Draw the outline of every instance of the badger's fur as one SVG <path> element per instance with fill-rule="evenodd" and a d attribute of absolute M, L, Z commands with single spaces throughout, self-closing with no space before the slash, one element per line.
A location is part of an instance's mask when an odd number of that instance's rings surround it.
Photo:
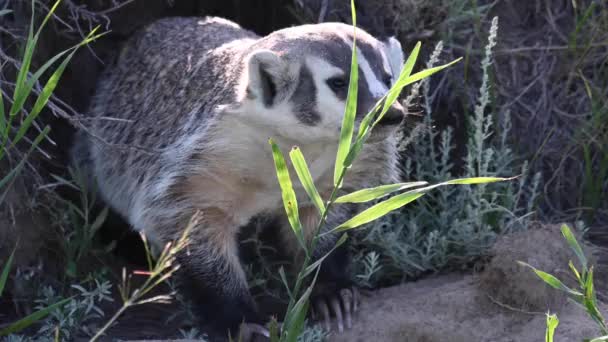
<path fill-rule="evenodd" d="M 273 138 L 285 153 L 297 144 L 305 156 L 322 197 L 327 198 L 333 186 L 333 168 L 347 91 L 354 29 L 346 24 L 332 23 L 291 27 L 261 38 L 229 21 L 217 18 L 173 18 L 157 21 L 128 41 L 113 65 L 109 66 L 101 80 L 88 113 L 94 118 L 87 134 L 81 134 L 76 143 L 74 159 L 88 169 L 105 201 L 158 246 L 178 238 L 194 212 L 201 211 L 203 219 L 190 235 L 191 241 L 188 251 L 179 257 L 183 272 L 190 278 L 195 289 L 192 294 L 204 321 L 217 330 L 236 329 L 240 322 L 264 323 L 250 295 L 238 255 L 237 236 L 239 229 L 259 214 L 285 218 L 268 139 Z M 382 43 L 360 29 L 356 33 L 359 69 L 358 120 L 386 92 L 399 73 L 403 60 L 400 44 L 394 38 Z M 386 123 L 377 127 L 353 168 L 348 173 L 343 186 L 344 193 L 397 180 L 394 132 L 405 112 L 399 105 L 394 105 L 386 116 Z M 318 212 L 294 179 L 300 205 L 300 215 L 308 237 L 319 219 Z M 343 285 L 345 264 L 332 267 L 330 259 L 322 279 L 336 283 L 336 291 Z M 339 206 L 329 215 L 327 227 L 336 226 L 354 213 L 351 206 Z M 282 238 L 288 251 L 299 250 L 286 219 L 282 219 Z M 317 255 L 324 255 L 336 239 L 327 234 L 318 245 Z"/>

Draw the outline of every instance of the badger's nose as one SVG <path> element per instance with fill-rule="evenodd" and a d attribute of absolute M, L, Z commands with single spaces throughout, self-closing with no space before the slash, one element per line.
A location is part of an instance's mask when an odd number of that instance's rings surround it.
<path fill-rule="evenodd" d="M 402 105 L 396 100 L 389 108 L 381 120 L 378 124 L 387 126 L 392 125 L 397 125 L 401 123 L 405 116 L 405 111 Z"/>

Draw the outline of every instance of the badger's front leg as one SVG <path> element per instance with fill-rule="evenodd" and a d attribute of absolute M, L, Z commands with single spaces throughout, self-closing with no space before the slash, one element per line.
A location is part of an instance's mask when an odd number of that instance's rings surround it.
<path fill-rule="evenodd" d="M 323 262 L 317 283 L 311 297 L 312 313 L 316 319 L 323 322 L 326 330 L 331 330 L 330 316 L 334 315 L 339 332 L 352 327 L 353 316 L 357 311 L 360 299 L 359 292 L 352 280 L 350 274 L 351 256 L 349 250 L 349 239 L 330 253 Z M 348 205 L 342 205 L 332 208 L 322 229 L 324 231 L 328 231 L 342 223 L 352 216 L 356 207 Z M 340 233 L 326 234 L 319 239 L 313 255 L 315 259 L 325 256 L 336 244 L 341 235 Z"/>
<path fill-rule="evenodd" d="M 201 320 L 205 331 L 209 333 L 212 341 L 221 340 L 227 340 L 228 334 L 237 340 L 248 341 L 253 340 L 255 334 L 268 336 L 268 332 L 263 325 L 266 320 L 259 314 L 255 303 L 249 291 L 245 275 L 239 260 L 237 239 L 238 227 L 224 216 L 211 210 L 202 211 L 202 218 L 193 228 L 189 235 L 189 243 L 187 248 L 179 253 L 177 257 L 180 267 L 179 273 L 181 286 L 193 303 L 195 308 L 195 312 Z"/>
<path fill-rule="evenodd" d="M 323 261 L 316 284 L 311 297 L 311 305 L 313 318 L 323 322 L 326 330 L 331 330 L 331 316 L 335 317 L 339 333 L 352 326 L 353 317 L 358 308 L 359 302 L 359 294 L 350 277 L 350 268 L 351 258 L 348 246 L 349 242 L 347 241 L 330 253 Z M 353 215 L 355 208 L 348 205 L 332 208 L 320 233 L 326 232 L 340 224 Z M 313 207 L 300 208 L 300 215 L 306 236 L 309 241 L 313 236 L 319 220 L 318 211 Z M 342 234 L 337 234 L 326 234 L 318 239 L 313 254 L 313 262 L 324 256 L 332 250 Z M 289 229 L 285 232 L 291 241 L 291 250 L 300 250 L 293 233 Z M 301 259 L 302 253 L 296 253 L 296 259 Z M 296 265 L 301 264 L 297 261 Z"/>

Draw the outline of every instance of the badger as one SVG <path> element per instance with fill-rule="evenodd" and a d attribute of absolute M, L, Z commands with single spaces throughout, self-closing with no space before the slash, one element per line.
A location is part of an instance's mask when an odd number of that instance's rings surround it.
<path fill-rule="evenodd" d="M 399 75 L 403 62 L 402 47 L 395 38 L 379 40 L 364 31 L 342 23 L 322 23 L 285 28 L 261 37 L 228 20 L 214 17 L 160 19 L 128 39 L 113 63 L 107 67 L 100 80 L 88 112 L 91 124 L 77 136 L 73 151 L 73 162 L 88 173 L 105 202 L 158 247 L 179 238 L 194 213 L 201 212 L 200 219 L 190 233 L 188 249 L 177 256 L 185 291 L 194 304 L 205 330 L 218 332 L 218 336 L 265 334 L 266 318 L 261 316 L 250 293 L 239 255 L 238 236 L 242 227 L 259 215 L 274 217 L 281 223 L 277 238 L 296 263 L 300 249 L 285 214 L 268 139 L 272 138 L 284 152 L 297 145 L 305 156 L 321 196 L 327 199 L 333 187 L 334 164 L 348 89 L 353 40 L 356 36 L 359 76 L 356 121 L 360 120 L 388 90 Z M 405 109 L 396 102 L 374 130 L 353 167 L 349 170 L 341 189 L 342 194 L 398 180 L 396 132 L 405 116 Z M 347 273 L 348 251 L 344 244 L 324 261 L 312 301 L 314 311 L 326 318 L 332 313 L 337 317 L 339 331 L 350 326 L 358 295 Z M 318 212 L 299 183 L 294 180 L 305 237 L 309 240 L 320 219 Z M 361 209 L 353 205 L 339 205 L 331 211 L 324 226 L 329 229 L 343 222 Z M 316 245 L 315 258 L 325 255 L 335 244 L 337 237 L 327 233 Z"/>

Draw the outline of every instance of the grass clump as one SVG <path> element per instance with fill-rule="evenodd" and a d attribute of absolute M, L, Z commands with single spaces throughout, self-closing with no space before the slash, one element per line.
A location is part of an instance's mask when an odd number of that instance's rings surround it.
<path fill-rule="evenodd" d="M 0 162 L 8 161 L 9 169 L 7 173 L 0 178 L 0 205 L 5 205 L 4 200 L 11 186 L 25 165 L 27 157 L 35 150 L 50 131 L 50 127 L 46 126 L 36 134 L 33 140 L 28 139 L 28 135 L 36 119 L 43 110 L 56 87 L 65 69 L 77 50 L 101 36 L 95 33 L 99 28 L 93 29 L 81 42 L 69 49 L 63 51 L 53 57 L 45 63 L 36 71 L 31 73 L 32 59 L 43 28 L 61 1 L 56 1 L 49 11 L 36 31 L 34 31 L 34 16 L 32 16 L 23 54 L 16 77 L 13 95 L 9 100 L 10 106 L 5 107 L 4 101 L 5 93 L 0 92 Z M 70 303 L 77 303 L 71 298 L 60 298 L 56 297 L 36 307 L 36 311 L 17 321 L 0 326 L 0 336 L 4 336 L 21 331 Z M 0 277 L 0 297 L 4 291 L 12 265 L 14 254 L 14 250 L 3 265 Z M 51 74 L 41 91 L 35 99 L 32 106 L 28 111 L 26 104 L 32 93 L 35 85 L 47 71 Z M 26 142 L 28 146 L 25 153 L 19 153 L 18 147 L 22 142 Z M 0 16 L 9 14 L 10 10 L 1 10 Z M 34 13 L 34 1 L 32 1 L 32 13 Z M 60 61 L 59 65 L 54 69 L 51 68 Z M 1 63 L 0 70 L 5 65 Z"/>
<path fill-rule="evenodd" d="M 576 256 L 580 267 L 578 269 L 571 260 L 568 265 L 572 274 L 576 280 L 576 288 L 569 287 L 564 282 L 553 275 L 540 270 L 529 264 L 520 261 L 519 263 L 529 268 L 544 282 L 550 286 L 558 290 L 566 293 L 569 299 L 581 306 L 592 320 L 596 323 L 602 336 L 591 339 L 585 339 L 584 342 L 597 342 L 608 341 L 608 326 L 602 314 L 599 310 L 597 296 L 594 283 L 594 268 L 589 263 L 581 247 L 569 227 L 565 224 L 561 226 L 561 231 L 563 236 Z M 553 336 L 558 325 L 559 321 L 556 315 L 547 314 L 547 321 L 546 342 L 553 342 Z"/>

